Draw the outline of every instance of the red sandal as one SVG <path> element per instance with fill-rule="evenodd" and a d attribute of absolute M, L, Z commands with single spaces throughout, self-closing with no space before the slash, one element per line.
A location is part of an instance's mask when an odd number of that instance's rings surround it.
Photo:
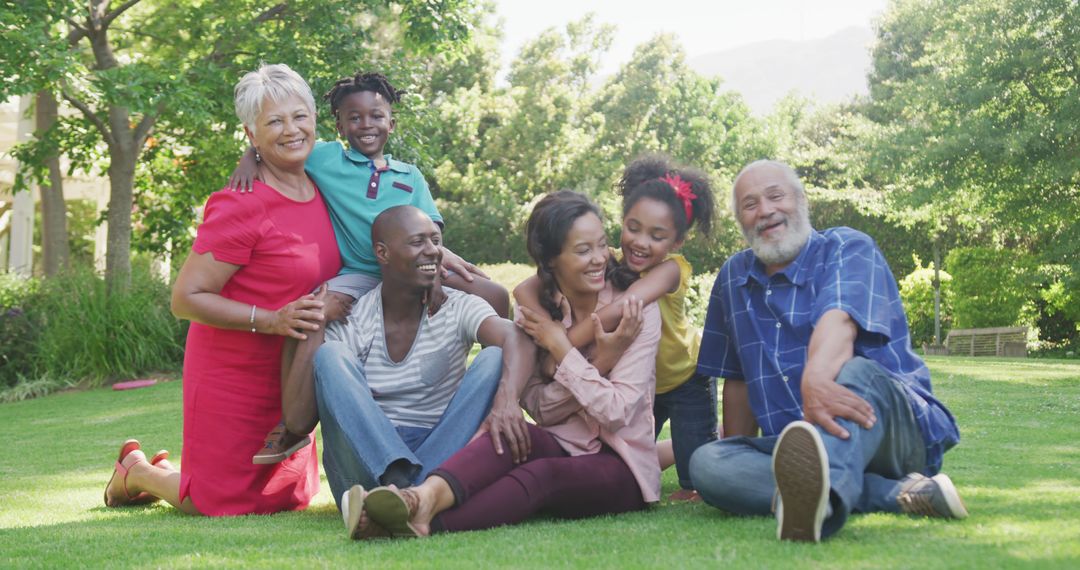
<path fill-rule="evenodd" d="M 149 461 L 150 464 L 156 466 L 161 462 L 167 460 L 170 455 L 170 452 L 166 450 L 160 450 L 153 455 Z"/>
<path fill-rule="evenodd" d="M 144 492 L 131 496 L 127 489 L 126 480 L 130 469 L 135 465 L 141 462 L 146 462 L 146 458 L 140 447 L 139 441 L 130 438 L 121 446 L 118 458 L 115 464 L 114 471 L 106 487 L 103 498 L 106 507 L 115 507 L 138 504 L 146 504 L 158 501 L 159 498 Z M 110 502 L 109 489 L 117 475 L 121 475 L 122 479 L 124 497 Z"/>

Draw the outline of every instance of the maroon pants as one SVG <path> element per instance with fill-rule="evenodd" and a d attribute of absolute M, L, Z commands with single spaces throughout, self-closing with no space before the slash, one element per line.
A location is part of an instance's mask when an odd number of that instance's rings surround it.
<path fill-rule="evenodd" d="M 504 453 L 500 456 L 495 453 L 489 435 L 485 434 L 458 452 L 432 473 L 445 479 L 455 494 L 455 506 L 438 515 L 432 522 L 432 532 L 472 530 L 517 523 L 542 510 L 563 518 L 577 518 L 639 510 L 645 507 L 639 487 L 631 471 L 617 454 L 605 445 L 598 453 L 571 457 L 561 448 L 556 439 L 543 429 L 529 424 L 532 449 L 526 461 L 517 465 L 512 462 L 508 445 L 504 444 Z"/>

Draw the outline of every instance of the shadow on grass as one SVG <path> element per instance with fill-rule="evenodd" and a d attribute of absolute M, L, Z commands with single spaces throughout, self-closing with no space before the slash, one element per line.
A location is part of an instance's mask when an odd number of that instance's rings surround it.
<path fill-rule="evenodd" d="M 992 566 L 1032 563 L 1051 566 L 1068 562 L 1068 556 L 1032 550 L 1030 532 L 1047 530 L 1028 518 L 1009 534 L 985 530 L 999 521 L 982 517 L 965 522 L 946 522 L 879 514 L 856 518 L 835 538 L 818 546 L 776 542 L 774 522 L 766 518 L 730 517 L 701 504 L 657 508 L 653 512 L 575 521 L 538 520 L 514 527 L 412 540 L 353 542 L 346 539 L 337 511 L 329 506 L 304 513 L 212 519 L 187 517 L 164 507 L 121 509 L 92 508 L 91 520 L 0 530 L 4 566 L 193 566 L 264 567 L 361 565 L 379 567 L 428 566 L 453 567 L 523 566 L 528 567 L 565 566 L 570 561 L 578 567 L 678 567 L 721 564 L 744 566 L 785 566 L 791 564 L 837 567 Z"/>
<path fill-rule="evenodd" d="M 150 451 L 167 446 L 179 455 L 181 427 L 181 383 L 171 382 L 134 392 L 89 391 L 0 406 L 0 441 L 10 442 L 0 448 L 0 567 L 47 566 L 283 567 L 310 566 L 437 567 L 542 566 L 617 567 L 697 567 L 733 564 L 738 567 L 998 567 L 1003 566 L 1076 567 L 1080 562 L 1080 471 L 1075 419 L 1080 411 L 1080 366 L 1053 363 L 1041 368 L 1028 361 L 988 362 L 932 359 L 936 391 L 958 417 L 964 441 L 945 456 L 945 469 L 955 480 L 973 516 L 965 521 L 941 521 L 882 514 L 855 516 L 837 537 L 819 546 L 777 543 L 772 519 L 731 517 L 703 504 L 660 505 L 649 512 L 577 521 L 536 520 L 513 527 L 406 541 L 355 543 L 347 540 L 326 486 L 308 511 L 275 515 L 209 519 L 183 516 L 165 505 L 110 510 L 101 506 L 101 494 L 120 443 L 127 437 L 138 437 Z M 673 471 L 664 474 L 665 494 L 675 489 Z"/>

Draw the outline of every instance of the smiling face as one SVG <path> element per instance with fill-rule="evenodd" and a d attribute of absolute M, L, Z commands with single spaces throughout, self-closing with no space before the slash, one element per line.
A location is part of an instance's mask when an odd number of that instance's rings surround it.
<path fill-rule="evenodd" d="M 339 105 L 336 123 L 339 134 L 348 140 L 351 147 L 373 160 L 382 160 L 383 150 L 390 134 L 394 131 L 395 124 L 390 104 L 381 94 L 371 91 L 358 91 L 345 96 Z"/>
<path fill-rule="evenodd" d="M 790 181 L 784 171 L 772 164 L 761 164 L 740 174 L 734 189 L 736 214 L 744 236 L 757 257 L 765 264 L 768 273 L 772 274 L 784 268 L 796 258 L 809 237 L 810 227 L 808 208 L 805 197 Z"/>
<path fill-rule="evenodd" d="M 245 128 L 250 141 L 257 150 L 262 160 L 273 166 L 283 169 L 302 168 L 314 145 L 315 120 L 313 112 L 304 100 L 295 95 L 279 103 L 269 98 L 264 100 L 259 114 L 254 122 L 255 132 Z"/>
<path fill-rule="evenodd" d="M 603 289 L 605 284 L 605 271 L 609 255 L 606 236 L 600 218 L 591 212 L 577 217 L 566 236 L 561 252 L 549 264 L 560 290 L 569 297 L 578 294 L 596 293 Z"/>
<path fill-rule="evenodd" d="M 393 283 L 394 286 L 415 287 L 425 289 L 433 286 L 442 259 L 441 230 L 428 216 L 418 209 L 410 207 L 401 207 L 399 211 L 393 212 L 389 219 L 377 220 L 379 235 L 375 244 L 375 252 L 382 270 L 384 281 Z"/>
<path fill-rule="evenodd" d="M 668 205 L 652 198 L 642 197 L 633 204 L 624 217 L 620 241 L 624 261 L 633 272 L 642 272 L 662 263 L 668 254 L 682 246 L 682 240 L 678 239 L 672 211 Z"/>

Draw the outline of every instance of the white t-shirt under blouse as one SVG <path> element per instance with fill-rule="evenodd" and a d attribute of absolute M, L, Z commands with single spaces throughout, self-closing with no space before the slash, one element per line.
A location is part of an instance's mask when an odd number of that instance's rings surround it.
<path fill-rule="evenodd" d="M 342 341 L 358 358 L 364 368 L 368 384 L 375 400 L 392 423 L 397 426 L 432 428 L 436 425 L 459 386 L 465 372 L 467 355 L 475 342 L 480 324 L 489 317 L 500 318 L 483 298 L 446 288 L 447 300 L 434 316 L 424 314 L 412 346 L 401 362 L 394 363 L 389 356 L 386 346 L 380 284 L 357 300 L 346 321 L 332 323 L 326 330 L 326 341 Z"/>

